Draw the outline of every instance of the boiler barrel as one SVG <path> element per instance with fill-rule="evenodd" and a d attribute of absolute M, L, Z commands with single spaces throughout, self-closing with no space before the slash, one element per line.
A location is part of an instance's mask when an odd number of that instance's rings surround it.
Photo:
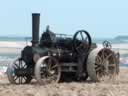
<path fill-rule="evenodd" d="M 40 19 L 40 14 L 38 13 L 32 13 L 32 46 L 34 46 L 38 45 L 39 41 L 39 33 Z"/>

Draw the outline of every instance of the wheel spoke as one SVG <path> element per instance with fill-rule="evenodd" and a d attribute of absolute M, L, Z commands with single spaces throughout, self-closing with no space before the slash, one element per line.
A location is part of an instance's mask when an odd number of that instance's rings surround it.
<path fill-rule="evenodd" d="M 21 69 L 21 62 L 19 60 L 19 69 Z"/>
<path fill-rule="evenodd" d="M 85 41 L 88 41 L 88 37 L 86 35 Z"/>
<path fill-rule="evenodd" d="M 52 82 L 54 80 L 56 80 L 57 76 L 58 75 L 52 75 L 54 76 L 50 76 L 49 79 L 51 80 L 52 78 Z"/>
<path fill-rule="evenodd" d="M 20 84 L 22 84 L 22 78 L 21 80 L 22 77 L 20 75 Z"/>
<path fill-rule="evenodd" d="M 97 67 L 95 68 L 96 72 L 102 69 L 99 67 Z"/>
<path fill-rule="evenodd" d="M 104 56 L 105 52 L 104 54 L 104 50 L 103 48 L 101 55 L 102 60 L 104 60 L 105 57 Z"/>
<path fill-rule="evenodd" d="M 116 64 L 110 64 L 109 67 L 116 67 Z"/>
<path fill-rule="evenodd" d="M 57 68 L 58 66 L 56 63 L 54 66 L 53 65 L 51 69 Z"/>
<path fill-rule="evenodd" d="M 18 83 L 20 84 L 20 77 L 18 77 L 19 81 Z"/>
<path fill-rule="evenodd" d="M 99 71 L 95 73 L 97 74 L 96 75 L 99 80 L 101 77 L 101 73 Z"/>
<path fill-rule="evenodd" d="M 15 81 L 19 78 L 16 76 L 12 77 L 14 78 L 14 82 Z"/>
<path fill-rule="evenodd" d="M 27 68 L 27 66 L 28 65 L 24 64 L 23 68 Z"/>
<path fill-rule="evenodd" d="M 103 65 L 106 61 L 107 60 L 112 56 L 112 55 L 113 54 L 109 54 L 104 60 L 103 58 Z"/>
<path fill-rule="evenodd" d="M 27 78 L 26 75 L 25 77 L 24 75 L 23 78 L 26 82 Z"/>
<path fill-rule="evenodd" d="M 80 34 L 83 41 L 84 39 L 82 32 L 80 32 Z"/>
<path fill-rule="evenodd" d="M 15 61 L 14 64 L 15 69 L 18 69 L 19 67 L 17 63 Z"/>
<path fill-rule="evenodd" d="M 21 84 L 21 75 L 19 78 L 19 84 Z"/>
<path fill-rule="evenodd" d="M 23 68 L 23 65 L 22 60 L 19 60 L 20 69 L 21 68 Z"/>
<path fill-rule="evenodd" d="M 15 64 L 13 67 L 15 68 L 13 69 L 18 69 L 19 67 L 19 66 Z"/>
<path fill-rule="evenodd" d="M 21 85 L 23 82 L 23 77 L 21 75 Z"/>
<path fill-rule="evenodd" d="M 103 64 L 102 63 L 102 60 L 100 56 L 98 54 L 97 56 L 97 60 L 96 64 L 99 65 Z"/>
<path fill-rule="evenodd" d="M 50 70 L 52 65 L 52 62 L 50 58 L 48 61 L 48 70 Z"/>

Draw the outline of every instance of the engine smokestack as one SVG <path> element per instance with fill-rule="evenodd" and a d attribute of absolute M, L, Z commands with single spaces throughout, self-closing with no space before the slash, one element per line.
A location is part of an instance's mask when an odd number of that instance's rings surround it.
<path fill-rule="evenodd" d="M 37 46 L 39 42 L 39 33 L 40 19 L 40 13 L 32 13 L 32 46 Z"/>

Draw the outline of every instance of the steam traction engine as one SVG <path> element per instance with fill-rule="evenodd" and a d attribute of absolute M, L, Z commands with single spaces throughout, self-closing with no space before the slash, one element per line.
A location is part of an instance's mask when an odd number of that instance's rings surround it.
<path fill-rule="evenodd" d="M 117 73 L 117 60 L 115 53 L 111 49 L 106 47 L 104 48 L 97 48 L 96 44 L 92 43 L 91 38 L 88 32 L 84 30 L 80 30 L 75 33 L 73 37 L 67 36 L 63 34 L 56 34 L 50 31 L 49 26 L 47 27 L 45 32 L 43 32 L 39 42 L 39 30 L 40 14 L 36 13 L 33 14 L 32 15 L 32 46 L 27 46 L 23 49 L 21 53 L 21 57 L 15 60 L 13 63 L 8 66 L 7 73 L 10 83 L 17 84 L 23 84 L 32 82 L 30 81 L 35 78 L 38 82 L 48 83 L 55 82 L 59 82 L 63 77 L 64 79 L 66 75 L 67 77 L 66 78 L 72 78 L 72 77 L 78 80 L 82 79 L 87 80 L 88 76 L 94 81 L 100 81 L 106 79 L 105 77 L 109 77 L 110 78 L 116 75 Z M 67 75 L 71 74 L 70 76 Z"/>

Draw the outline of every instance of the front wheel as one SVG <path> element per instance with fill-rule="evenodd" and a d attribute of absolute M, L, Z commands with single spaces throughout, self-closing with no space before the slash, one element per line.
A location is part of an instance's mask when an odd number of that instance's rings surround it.
<path fill-rule="evenodd" d="M 41 58 L 37 61 L 37 62 L 35 66 L 35 77 L 37 81 L 37 82 L 46 84 L 47 83 L 58 83 L 60 81 L 61 73 L 61 68 L 58 62 L 54 57 L 49 56 L 45 56 Z"/>
<path fill-rule="evenodd" d="M 28 67 L 26 63 L 21 59 L 23 58 L 17 58 L 12 64 L 8 65 L 7 72 L 8 79 L 10 83 L 15 84 L 23 84 L 30 83 L 32 79 L 32 77 L 28 75 L 24 75 L 20 74 L 19 76 L 18 72 L 21 70 L 24 70 Z"/>

